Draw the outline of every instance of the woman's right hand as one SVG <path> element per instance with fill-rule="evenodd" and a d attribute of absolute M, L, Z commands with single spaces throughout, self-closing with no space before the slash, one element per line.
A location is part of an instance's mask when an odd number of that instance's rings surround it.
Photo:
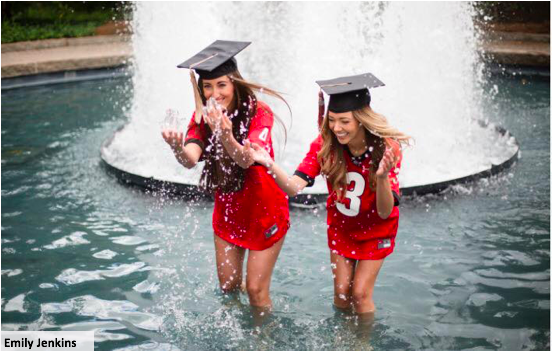
<path fill-rule="evenodd" d="M 175 153 L 181 153 L 183 150 L 183 142 L 184 137 L 183 132 L 174 131 L 174 130 L 167 129 L 162 131 L 162 136 L 163 138 Z"/>
<path fill-rule="evenodd" d="M 202 154 L 202 150 L 200 146 L 194 143 L 190 143 L 185 148 L 184 143 L 184 136 L 183 132 L 179 132 L 172 129 L 167 129 L 162 131 L 163 138 L 171 148 L 178 162 L 187 168 L 191 168 L 195 166 Z"/>

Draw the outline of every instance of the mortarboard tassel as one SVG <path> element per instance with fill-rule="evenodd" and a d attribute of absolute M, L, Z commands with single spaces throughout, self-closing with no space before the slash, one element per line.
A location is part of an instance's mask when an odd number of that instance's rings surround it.
<path fill-rule="evenodd" d="M 321 129 L 324 116 L 325 108 L 325 103 L 323 93 L 321 89 L 319 92 L 319 99 L 318 103 L 319 107 L 318 120 L 318 126 L 319 132 Z"/>
<path fill-rule="evenodd" d="M 198 124 L 201 122 L 203 113 L 203 105 L 196 78 L 195 74 L 193 70 L 194 69 L 190 69 L 190 75 L 193 88 L 194 92 L 195 108 L 195 123 Z"/>

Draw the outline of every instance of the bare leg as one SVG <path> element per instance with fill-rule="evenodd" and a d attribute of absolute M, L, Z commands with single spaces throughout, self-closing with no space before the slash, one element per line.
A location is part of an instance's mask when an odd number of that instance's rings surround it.
<path fill-rule="evenodd" d="M 278 241 L 278 242 L 268 249 L 261 251 L 250 250 L 247 262 L 246 288 L 249 296 L 251 306 L 258 307 L 270 310 L 272 306 L 271 300 L 269 295 L 269 291 L 271 280 L 273 270 L 277 259 L 284 242 L 284 238 Z"/>
<path fill-rule="evenodd" d="M 360 260 L 357 265 L 354 275 L 352 294 L 353 299 L 352 299 L 354 310 L 357 314 L 374 313 L 376 309 L 373 300 L 373 292 L 377 276 L 383 264 L 384 260 Z"/>
<path fill-rule="evenodd" d="M 214 239 L 216 256 L 217 272 L 221 290 L 225 293 L 237 291 L 240 289 L 242 283 L 243 269 L 243 264 L 245 253 L 245 249 L 230 243 L 214 235 Z"/>
<path fill-rule="evenodd" d="M 331 259 L 331 264 L 334 281 L 334 306 L 339 309 L 347 309 L 351 308 L 351 298 L 353 282 L 353 277 L 355 273 L 355 260 L 346 258 L 330 251 Z"/>

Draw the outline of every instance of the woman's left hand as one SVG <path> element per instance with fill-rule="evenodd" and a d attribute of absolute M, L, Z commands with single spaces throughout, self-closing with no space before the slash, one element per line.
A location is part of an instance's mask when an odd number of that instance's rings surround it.
<path fill-rule="evenodd" d="M 396 164 L 398 160 L 396 155 L 395 154 L 392 149 L 388 148 L 386 148 L 386 150 L 379 164 L 379 166 L 377 170 L 376 175 L 378 178 L 385 178 L 387 177 L 389 172 Z"/>

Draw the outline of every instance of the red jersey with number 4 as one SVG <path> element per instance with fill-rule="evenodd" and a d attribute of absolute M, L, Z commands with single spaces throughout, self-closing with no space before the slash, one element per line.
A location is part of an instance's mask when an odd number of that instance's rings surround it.
<path fill-rule="evenodd" d="M 328 243 L 331 249 L 346 257 L 357 259 L 379 259 L 377 253 L 363 251 L 377 249 L 389 249 L 392 244 L 394 248 L 394 240 L 382 240 L 395 238 L 398 227 L 399 212 L 398 203 L 399 185 L 397 177 L 401 163 L 401 159 L 389 173 L 389 179 L 392 192 L 395 199 L 395 205 L 389 217 L 385 219 L 380 218 L 377 212 L 376 201 L 376 192 L 371 190 L 369 186 L 369 169 L 372 159 L 369 151 L 360 157 L 353 157 L 346 148 L 344 154 L 347 172 L 347 191 L 343 200 L 338 201 L 336 192 L 332 188 L 331 184 L 327 182 L 329 195 L 327 205 Z M 322 145 L 322 138 L 320 136 L 312 142 L 308 153 L 297 169 L 295 174 L 308 181 L 312 185 L 314 178 L 320 174 L 321 170 L 317 157 Z M 397 155 L 400 155 L 400 145 L 393 140 L 393 148 Z M 366 245 L 370 241 L 374 241 L 371 245 Z M 388 250 L 384 257 L 391 252 Z"/>
<path fill-rule="evenodd" d="M 244 185 L 240 191 L 225 193 L 217 191 L 215 195 L 215 203 L 213 217 L 213 228 L 216 235 L 229 242 L 244 248 L 255 250 L 263 250 L 272 246 L 286 234 L 289 227 L 289 211 L 287 195 L 279 188 L 272 176 L 268 174 L 266 168 L 260 165 L 252 165 L 246 170 Z M 258 101 L 257 105 L 256 114 L 251 121 L 248 135 L 248 139 L 267 149 L 273 159 L 274 155 L 272 146 L 271 131 L 274 120 L 272 111 L 265 103 Z M 210 128 L 202 120 L 199 125 L 195 123 L 193 116 L 188 127 L 185 144 L 192 142 L 197 143 L 203 150 L 210 145 L 206 137 L 206 128 Z"/>

